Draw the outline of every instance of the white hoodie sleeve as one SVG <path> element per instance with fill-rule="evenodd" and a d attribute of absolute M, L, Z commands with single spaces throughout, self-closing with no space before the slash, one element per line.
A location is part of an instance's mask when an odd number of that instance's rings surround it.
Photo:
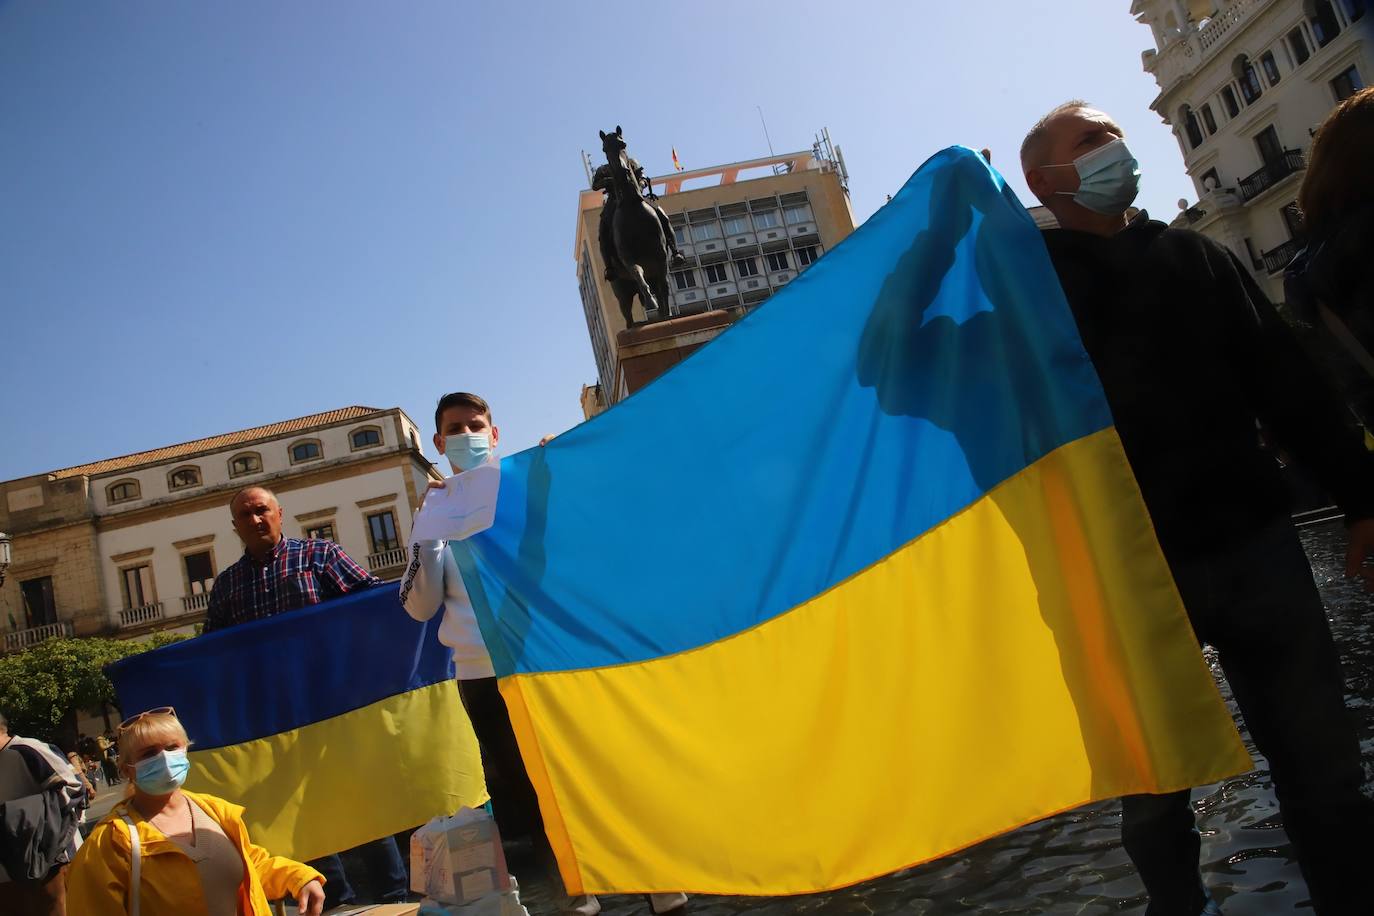
<path fill-rule="evenodd" d="M 400 584 L 400 599 L 408 615 L 420 622 L 428 622 L 445 604 L 445 567 L 446 541 L 412 542 L 409 548 L 410 562 Z"/>

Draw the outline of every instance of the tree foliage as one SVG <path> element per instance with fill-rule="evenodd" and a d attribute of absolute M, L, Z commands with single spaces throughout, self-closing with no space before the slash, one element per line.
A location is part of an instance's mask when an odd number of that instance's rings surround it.
<path fill-rule="evenodd" d="M 104 704 L 117 702 L 113 686 L 103 671 L 104 666 L 128 656 L 179 641 L 185 637 L 160 633 L 145 643 L 105 638 L 67 638 L 47 640 L 19 653 L 0 657 L 0 711 L 9 720 L 11 733 L 52 741 L 64 746 L 72 741 L 76 713 L 80 710 L 97 710 Z"/>

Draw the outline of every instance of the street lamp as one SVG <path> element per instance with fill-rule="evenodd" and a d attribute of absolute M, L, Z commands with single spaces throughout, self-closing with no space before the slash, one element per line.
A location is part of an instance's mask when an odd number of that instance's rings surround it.
<path fill-rule="evenodd" d="M 7 534 L 0 531 L 0 586 L 3 586 L 5 579 L 5 573 L 11 562 L 11 537 Z"/>

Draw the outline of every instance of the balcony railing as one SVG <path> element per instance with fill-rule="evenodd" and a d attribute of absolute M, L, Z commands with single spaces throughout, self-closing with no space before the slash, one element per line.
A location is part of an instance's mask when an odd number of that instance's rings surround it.
<path fill-rule="evenodd" d="M 1276 274 L 1284 270 L 1302 247 L 1302 243 L 1295 239 L 1290 240 L 1271 250 L 1263 253 L 1262 257 L 1264 267 L 1269 274 Z"/>
<path fill-rule="evenodd" d="M 126 609 L 120 611 L 120 627 L 131 627 L 163 619 L 164 615 L 162 602 L 152 602 L 137 607 Z"/>
<path fill-rule="evenodd" d="M 1248 202 L 1258 196 L 1283 179 L 1305 168 L 1304 156 L 1300 150 L 1286 150 L 1280 157 L 1271 162 L 1267 163 L 1258 170 L 1240 182 L 1240 190 L 1242 199 Z"/>
<path fill-rule="evenodd" d="M 203 593 L 189 595 L 182 598 L 183 613 L 191 613 L 204 610 L 208 608 L 209 595 L 208 591 Z"/>
<path fill-rule="evenodd" d="M 31 647 L 48 639 L 72 636 L 74 632 L 72 623 L 68 621 L 60 621 L 56 623 L 4 633 L 3 649 L 5 653 L 17 652 Z"/>
<path fill-rule="evenodd" d="M 1211 18 L 1208 23 L 1199 30 L 1190 25 L 1183 30 L 1168 37 L 1163 48 L 1156 51 L 1148 50 L 1141 56 L 1144 69 L 1154 75 L 1161 88 L 1166 90 L 1182 79 L 1193 74 L 1241 32 L 1241 24 L 1254 13 L 1271 0 L 1236 0 Z"/>
<path fill-rule="evenodd" d="M 394 549 L 382 551 L 368 555 L 367 562 L 370 571 L 374 573 L 386 569 L 404 566 L 407 560 L 406 549 L 399 547 Z"/>
<path fill-rule="evenodd" d="M 1245 20 L 1252 11 L 1261 4 L 1261 0 L 1238 0 L 1212 17 L 1206 26 L 1201 29 L 1198 34 L 1199 45 L 1205 53 L 1221 43 L 1227 34 L 1233 32 L 1240 23 Z"/>

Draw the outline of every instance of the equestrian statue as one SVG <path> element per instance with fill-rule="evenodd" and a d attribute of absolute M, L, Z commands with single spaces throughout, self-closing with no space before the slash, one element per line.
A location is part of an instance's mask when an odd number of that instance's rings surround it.
<path fill-rule="evenodd" d="M 651 309 L 660 317 L 666 319 L 669 299 L 668 276 L 671 268 L 683 265 L 685 260 L 677 248 L 671 226 L 639 164 L 627 154 L 622 129 L 618 125 L 613 133 L 599 132 L 607 162 L 598 168 L 593 178 L 593 188 L 607 194 L 599 223 L 599 247 L 606 266 L 605 275 L 610 282 L 627 327 L 637 326 L 632 312 L 634 297 L 638 295 L 647 319 Z"/>

